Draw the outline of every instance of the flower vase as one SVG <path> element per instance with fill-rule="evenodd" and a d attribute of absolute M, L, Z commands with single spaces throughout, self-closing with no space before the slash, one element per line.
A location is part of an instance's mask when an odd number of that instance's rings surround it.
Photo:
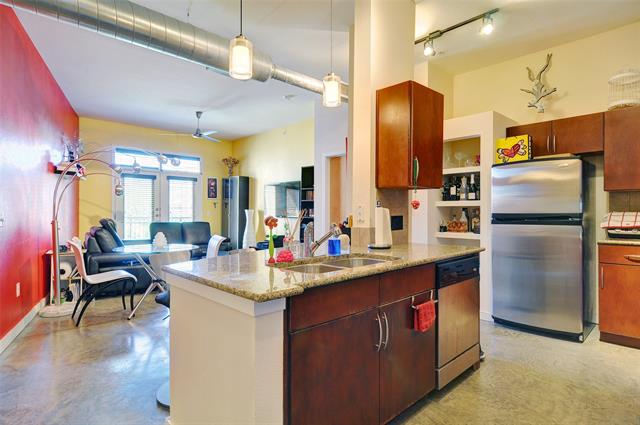
<path fill-rule="evenodd" d="M 269 236 L 269 246 L 268 244 L 269 258 L 268 263 L 271 264 L 275 263 L 274 255 L 275 249 L 273 235 L 271 230 L 270 229 Z"/>
<path fill-rule="evenodd" d="M 242 244 L 242 248 L 246 249 L 251 247 L 255 247 L 257 243 L 256 240 L 256 236 L 254 222 L 254 209 L 245 209 L 246 221 L 245 227 Z"/>

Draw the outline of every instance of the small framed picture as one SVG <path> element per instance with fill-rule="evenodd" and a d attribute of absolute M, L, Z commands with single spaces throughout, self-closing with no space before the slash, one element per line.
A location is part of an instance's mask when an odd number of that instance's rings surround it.
<path fill-rule="evenodd" d="M 208 199 L 217 199 L 218 197 L 218 179 L 214 177 L 211 177 L 207 178 L 207 195 Z"/>

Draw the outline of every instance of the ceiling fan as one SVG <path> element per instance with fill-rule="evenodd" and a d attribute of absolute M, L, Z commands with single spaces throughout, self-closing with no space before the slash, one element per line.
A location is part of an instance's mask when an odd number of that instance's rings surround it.
<path fill-rule="evenodd" d="M 200 120 L 204 111 L 196 111 L 197 124 L 196 129 L 192 134 L 171 133 L 163 134 L 159 134 L 162 136 L 190 136 L 194 138 L 200 139 L 204 139 L 215 142 L 221 142 L 221 140 L 210 136 L 213 134 L 215 134 L 219 131 L 214 130 L 210 131 L 205 131 L 203 132 L 200 128 Z"/>

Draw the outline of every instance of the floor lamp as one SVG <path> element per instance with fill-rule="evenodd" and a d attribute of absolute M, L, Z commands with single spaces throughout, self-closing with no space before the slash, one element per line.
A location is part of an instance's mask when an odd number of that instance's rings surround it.
<path fill-rule="evenodd" d="M 56 183 L 53 196 L 51 229 L 52 233 L 52 263 L 53 267 L 52 274 L 53 289 L 54 293 L 50 303 L 39 312 L 40 317 L 57 317 L 70 315 L 77 301 L 66 303 L 62 303 L 60 287 L 59 230 L 58 216 L 62 199 L 67 189 L 77 180 L 83 180 L 90 176 L 101 175 L 110 177 L 116 181 L 114 192 L 116 196 L 121 196 L 124 192 L 124 188 L 120 180 L 122 170 L 120 166 L 110 163 L 99 156 L 113 151 L 113 148 L 108 148 L 77 155 L 72 153 L 70 161 L 66 163 Z M 169 162 L 169 158 L 162 154 L 143 150 L 133 149 L 139 152 L 155 156 L 161 166 Z M 86 165 L 90 163 L 95 163 L 105 166 L 108 171 L 86 172 Z M 134 156 L 133 173 L 139 173 L 141 169 Z M 62 182 L 69 173 L 73 173 L 71 179 L 62 187 Z M 179 158 L 172 156 L 171 161 L 173 165 L 179 165 Z"/>

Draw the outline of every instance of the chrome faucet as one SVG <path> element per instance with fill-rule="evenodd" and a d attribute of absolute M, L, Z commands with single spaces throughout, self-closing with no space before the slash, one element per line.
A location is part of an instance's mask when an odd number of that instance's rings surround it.
<path fill-rule="evenodd" d="M 317 240 L 312 243 L 310 247 L 310 255 L 313 256 L 316 250 L 325 242 L 332 236 L 338 236 L 342 234 L 339 226 L 335 224 L 332 224 L 329 231 Z"/>

